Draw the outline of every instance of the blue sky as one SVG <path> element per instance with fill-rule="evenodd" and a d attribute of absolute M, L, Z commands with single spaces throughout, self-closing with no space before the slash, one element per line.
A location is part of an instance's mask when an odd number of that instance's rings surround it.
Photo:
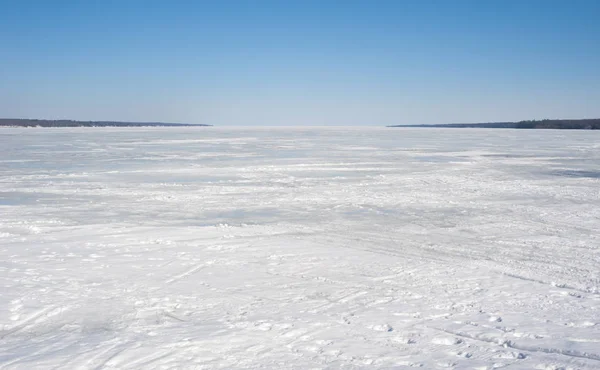
<path fill-rule="evenodd" d="M 222 125 L 374 125 L 496 121 L 550 118 L 600 118 L 600 0 L 408 1 L 309 1 L 174 1 L 0 0 L 0 117 L 183 122 Z"/>

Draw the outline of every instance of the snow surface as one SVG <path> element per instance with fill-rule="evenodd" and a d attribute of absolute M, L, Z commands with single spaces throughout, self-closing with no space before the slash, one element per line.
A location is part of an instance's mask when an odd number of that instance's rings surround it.
<path fill-rule="evenodd" d="M 143 129 L 2 129 L 0 135 L 0 369 L 82 369 L 279 368 L 283 369 L 334 368 L 581 369 L 600 368 L 600 132 L 473 129 L 298 128 L 294 129 L 157 128 Z"/>

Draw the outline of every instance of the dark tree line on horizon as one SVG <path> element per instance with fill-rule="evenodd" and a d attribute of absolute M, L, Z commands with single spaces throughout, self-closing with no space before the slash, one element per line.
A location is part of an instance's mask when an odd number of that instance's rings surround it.
<path fill-rule="evenodd" d="M 525 129 L 543 129 L 600 130 L 600 119 L 544 119 L 540 120 L 527 120 L 516 122 L 463 123 L 438 124 L 430 125 L 393 125 L 389 127 L 458 128 L 502 128 Z M 165 123 L 161 122 L 131 122 L 109 121 L 88 121 L 66 120 L 23 119 L 0 118 L 0 127 L 187 127 L 212 126 L 204 124 Z"/>
<path fill-rule="evenodd" d="M 524 129 L 577 129 L 600 130 L 600 119 L 595 119 L 567 120 L 558 120 L 544 119 L 542 120 L 533 120 L 521 121 L 517 123 L 515 128 Z"/>
<path fill-rule="evenodd" d="M 0 119 L 0 127 L 184 127 L 211 126 L 201 124 L 197 125 L 191 124 L 154 122 L 130 122 L 108 121 L 88 121 L 66 120 L 55 120 L 33 119 Z"/>
<path fill-rule="evenodd" d="M 479 123 L 459 123 L 447 124 L 425 125 L 400 125 L 388 126 L 391 127 L 424 127 L 453 128 L 502 128 L 525 129 L 562 129 L 595 130 L 600 130 L 600 119 L 544 119 L 542 120 L 527 120 L 516 122 L 501 122 Z"/>

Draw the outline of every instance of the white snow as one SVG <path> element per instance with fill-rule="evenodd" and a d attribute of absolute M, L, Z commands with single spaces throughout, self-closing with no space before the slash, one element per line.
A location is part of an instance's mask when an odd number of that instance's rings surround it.
<path fill-rule="evenodd" d="M 585 369 L 600 367 L 600 132 L 473 129 L 312 128 L 26 129 L 0 129 L 0 369 L 94 369 L 279 368 L 284 369 L 333 368 Z"/>

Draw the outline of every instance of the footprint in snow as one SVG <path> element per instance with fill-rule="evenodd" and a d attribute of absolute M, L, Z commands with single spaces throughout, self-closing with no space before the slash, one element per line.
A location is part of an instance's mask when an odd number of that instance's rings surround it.
<path fill-rule="evenodd" d="M 452 355 L 459 357 L 467 358 L 467 359 L 472 357 L 472 354 L 468 352 L 458 351 L 459 352 L 451 351 L 450 350 L 449 354 Z"/>
<path fill-rule="evenodd" d="M 370 330 L 371 329 L 375 331 L 387 332 L 391 332 L 393 331 L 393 327 L 392 327 L 388 324 L 381 324 L 383 325 L 378 325 L 370 326 Z"/>
<path fill-rule="evenodd" d="M 395 342 L 402 344 L 415 344 L 416 342 L 416 340 L 410 337 L 399 336 L 391 339 L 394 343 Z"/>
<path fill-rule="evenodd" d="M 458 338 L 448 337 L 435 337 L 437 338 L 433 338 L 431 342 L 434 344 L 443 345 L 457 345 L 462 343 L 463 341 L 462 340 Z"/>
<path fill-rule="evenodd" d="M 503 352 L 499 354 L 493 357 L 496 357 L 494 358 L 509 359 L 525 359 L 527 356 L 525 354 L 518 352 Z"/>

